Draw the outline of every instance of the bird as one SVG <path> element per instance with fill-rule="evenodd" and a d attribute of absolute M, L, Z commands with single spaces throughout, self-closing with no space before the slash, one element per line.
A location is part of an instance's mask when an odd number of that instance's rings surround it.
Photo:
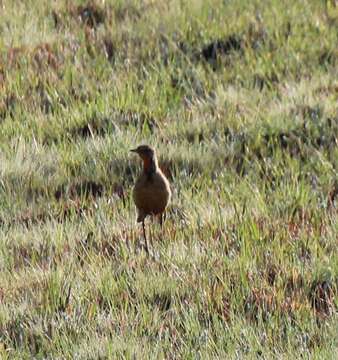
<path fill-rule="evenodd" d="M 137 222 L 142 224 L 143 233 L 147 253 L 149 253 L 149 249 L 145 229 L 145 220 L 147 216 L 156 215 L 160 215 L 160 223 L 162 227 L 162 216 L 171 199 L 171 192 L 170 185 L 168 180 L 159 167 L 155 149 L 148 145 L 141 145 L 136 148 L 129 151 L 137 153 L 143 162 L 143 170 L 142 172 L 136 181 L 133 190 L 133 199 L 137 209 Z"/>

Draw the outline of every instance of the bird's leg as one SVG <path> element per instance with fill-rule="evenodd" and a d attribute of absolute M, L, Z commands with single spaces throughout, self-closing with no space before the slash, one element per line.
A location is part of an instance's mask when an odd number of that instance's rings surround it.
<path fill-rule="evenodd" d="M 163 241 L 164 233 L 164 228 L 165 214 L 163 213 L 161 213 L 157 216 L 160 227 L 160 233 L 161 241 Z"/>
<path fill-rule="evenodd" d="M 149 249 L 146 235 L 145 226 L 145 222 L 143 218 L 142 222 L 143 236 L 144 236 L 146 251 L 148 255 L 149 253 Z"/>
<path fill-rule="evenodd" d="M 164 219 L 163 214 L 162 212 L 159 216 L 159 222 L 161 229 L 162 231 L 163 229 L 163 223 Z"/>
<path fill-rule="evenodd" d="M 153 248 L 153 234 L 152 227 L 150 227 L 148 232 L 149 236 L 149 243 L 152 248 Z"/>

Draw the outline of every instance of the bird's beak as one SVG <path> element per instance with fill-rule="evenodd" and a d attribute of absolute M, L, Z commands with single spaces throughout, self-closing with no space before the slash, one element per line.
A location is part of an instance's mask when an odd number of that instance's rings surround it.
<path fill-rule="evenodd" d="M 131 149 L 130 152 L 134 152 L 137 153 L 138 152 L 137 149 Z"/>

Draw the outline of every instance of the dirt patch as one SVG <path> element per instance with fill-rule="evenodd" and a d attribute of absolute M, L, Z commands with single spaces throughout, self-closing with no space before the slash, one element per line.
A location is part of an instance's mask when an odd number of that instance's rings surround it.
<path fill-rule="evenodd" d="M 242 41 L 242 37 L 236 34 L 233 34 L 228 37 L 224 39 L 217 39 L 207 44 L 203 47 L 198 55 L 198 58 L 202 58 L 208 62 L 213 62 L 218 61 L 219 57 L 227 55 L 233 51 L 241 51 L 243 46 Z"/>
<path fill-rule="evenodd" d="M 29 48 L 25 46 L 19 47 L 12 47 L 7 50 L 7 63 L 8 67 L 12 68 L 18 68 L 23 58 L 26 58 L 33 63 L 34 66 L 40 71 L 42 67 L 52 68 L 55 70 L 60 66 L 57 52 L 53 44 L 47 43 L 41 43 L 33 48 Z"/>
<path fill-rule="evenodd" d="M 245 300 L 244 307 L 247 317 L 251 320 L 257 321 L 261 315 L 263 320 L 268 320 L 269 316 L 273 314 L 277 309 L 277 303 L 276 296 L 271 290 L 267 289 L 261 289 L 253 288 L 250 293 Z"/>
<path fill-rule="evenodd" d="M 264 27 L 259 24 L 251 24 L 245 32 L 241 33 L 233 33 L 226 37 L 213 40 L 206 44 L 198 51 L 192 51 L 196 54 L 195 57 L 199 60 L 204 60 L 214 66 L 223 58 L 235 52 L 243 53 L 246 47 L 248 47 L 256 51 L 260 50 L 264 45 L 268 43 L 268 35 Z M 184 42 L 180 42 L 177 47 L 185 54 L 189 52 L 189 48 Z"/>
<path fill-rule="evenodd" d="M 102 136 L 105 133 L 111 122 L 108 118 L 103 118 L 102 120 L 98 120 L 94 118 L 87 123 L 77 128 L 74 128 L 68 131 L 68 135 L 69 134 L 71 138 L 78 137 L 84 138 L 93 137 L 96 135 Z"/>
<path fill-rule="evenodd" d="M 152 134 L 156 128 L 158 128 L 157 122 L 155 118 L 149 113 L 141 112 L 137 112 L 130 110 L 117 110 L 117 117 L 118 123 L 122 125 L 129 126 L 131 125 L 140 128 L 148 127 L 149 130 Z"/>
<path fill-rule="evenodd" d="M 85 197 L 85 198 L 94 197 L 92 198 L 100 197 L 104 194 L 105 188 L 103 184 L 92 181 L 87 181 L 85 180 L 83 181 L 68 185 L 62 185 L 55 191 L 54 196 L 58 201 L 64 198 L 71 199 L 77 199 Z"/>
<path fill-rule="evenodd" d="M 33 265 L 38 264 L 40 268 L 46 268 L 51 266 L 55 267 L 60 260 L 61 262 L 64 255 L 64 251 L 58 252 L 54 244 L 43 242 L 45 243 L 33 244 L 35 243 L 15 244 L 11 244 L 10 249 L 9 247 L 10 256 L 13 260 L 13 265 L 16 270 L 20 269 L 24 267 Z"/>
<path fill-rule="evenodd" d="M 302 275 L 298 272 L 294 271 L 291 276 L 288 277 L 285 281 L 284 287 L 285 291 L 286 297 L 295 297 L 296 294 L 298 294 L 303 291 L 305 284 L 305 280 Z"/>
<path fill-rule="evenodd" d="M 67 219 L 75 216 L 82 217 L 85 215 L 89 216 L 93 214 L 95 208 L 91 204 L 87 205 L 82 205 L 79 197 L 75 199 L 68 198 L 63 202 L 61 207 L 53 211 L 46 211 L 44 210 L 32 212 L 32 210 L 24 211 L 10 221 L 9 223 L 4 221 L 3 219 L 0 219 L 0 225 L 6 225 L 10 227 L 22 225 L 28 228 L 35 225 L 43 224 L 49 221 L 55 221 L 61 223 Z M 61 201 L 61 197 L 59 200 Z"/>
<path fill-rule="evenodd" d="M 302 115 L 306 117 L 303 123 L 293 129 L 286 131 L 281 131 L 263 134 L 263 139 L 266 147 L 272 151 L 272 146 L 276 147 L 276 144 L 293 155 L 297 155 L 302 152 L 304 145 L 311 146 L 317 149 L 322 148 L 329 150 L 333 148 L 337 142 L 336 134 L 338 129 L 338 123 L 329 119 L 320 120 L 321 114 L 318 110 L 307 107 L 301 110 Z"/>
<path fill-rule="evenodd" d="M 148 300 L 152 307 L 157 307 L 160 311 L 164 312 L 169 311 L 173 303 L 173 298 L 170 292 L 169 291 L 167 292 L 154 294 L 154 295 L 152 298 Z"/>
<path fill-rule="evenodd" d="M 330 281 L 317 281 L 317 280 L 312 283 L 309 294 L 308 296 L 312 307 L 318 315 L 322 315 L 326 316 L 331 315 L 334 311 L 335 307 L 334 303 L 334 299 L 337 291 L 336 286 Z"/>
<path fill-rule="evenodd" d="M 59 65 L 58 58 L 56 52 L 52 49 L 52 45 L 47 43 L 42 43 L 35 47 L 33 51 L 32 52 L 32 58 L 36 66 L 40 69 L 46 66 L 51 67 L 55 70 L 57 69 Z"/>
<path fill-rule="evenodd" d="M 178 159 L 164 160 L 160 159 L 159 164 L 160 168 L 169 180 L 173 180 L 177 168 L 180 172 L 185 172 L 189 176 L 195 176 L 202 173 L 204 168 L 203 162 L 199 159 L 190 159 L 176 158 Z"/>
<path fill-rule="evenodd" d="M 108 17 L 108 12 L 106 8 L 99 5 L 98 2 L 93 0 L 83 4 L 79 5 L 74 5 L 70 3 L 63 8 L 55 8 L 51 10 L 50 15 L 55 29 L 59 30 L 69 25 L 67 23 L 67 19 L 71 18 L 78 22 L 82 26 L 95 30 L 98 26 L 106 22 Z"/>
<path fill-rule="evenodd" d="M 85 5 L 80 5 L 77 7 L 69 9 L 72 16 L 80 19 L 82 23 L 90 27 L 91 28 L 96 28 L 96 27 L 104 22 L 106 18 L 106 14 L 105 11 L 94 2 L 90 2 Z"/>
<path fill-rule="evenodd" d="M 152 115 L 144 113 L 140 113 L 128 110 L 114 110 L 112 115 L 109 117 L 94 117 L 90 119 L 87 123 L 79 127 L 70 129 L 66 133 L 72 138 L 80 137 L 85 138 L 92 137 L 96 135 L 102 136 L 107 133 L 108 129 L 115 126 L 119 127 L 121 126 L 123 127 L 134 126 L 141 129 L 147 126 L 151 133 L 158 127 L 157 123 L 155 119 Z"/>

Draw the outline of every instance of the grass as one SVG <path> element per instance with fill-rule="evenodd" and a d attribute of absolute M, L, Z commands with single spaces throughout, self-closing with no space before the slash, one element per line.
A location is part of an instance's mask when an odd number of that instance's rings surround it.
<path fill-rule="evenodd" d="M 337 20 L 331 2 L 310 0 L 289 2 L 272 0 L 258 1 L 98 1 L 4 1 L 0 5 L 0 272 L 0 358 L 8 359 L 194 358 L 297 358 L 334 359 L 337 352 L 338 266 L 337 246 L 338 146 Z M 142 249 L 142 231 L 135 223 L 135 208 L 129 195 L 141 164 L 127 150 L 146 141 L 158 149 L 161 166 L 170 179 L 174 195 L 163 231 L 148 219 L 147 230 L 151 235 L 155 258 L 149 257 Z"/>

